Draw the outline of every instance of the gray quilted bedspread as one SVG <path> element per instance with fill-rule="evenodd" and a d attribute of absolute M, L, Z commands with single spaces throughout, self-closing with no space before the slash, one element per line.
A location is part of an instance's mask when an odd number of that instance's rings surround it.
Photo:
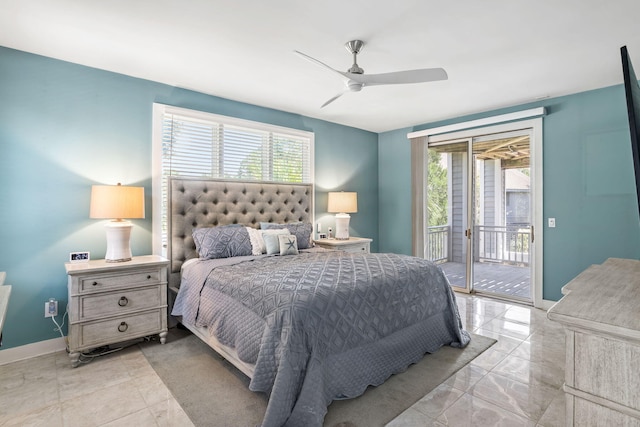
<path fill-rule="evenodd" d="M 183 272 L 183 280 L 172 314 L 183 316 L 184 322 L 209 327 L 221 342 L 235 348 L 242 360 L 256 365 L 249 389 L 268 393 L 269 400 L 262 426 L 321 426 L 331 400 L 355 397 L 363 393 L 368 385 L 379 385 L 394 373 L 400 372 L 443 345 L 465 347 L 471 338 L 462 328 L 454 295 L 442 271 L 432 263 L 420 258 L 394 254 L 353 254 L 337 251 L 310 251 L 299 255 L 248 257 L 197 263 Z"/>

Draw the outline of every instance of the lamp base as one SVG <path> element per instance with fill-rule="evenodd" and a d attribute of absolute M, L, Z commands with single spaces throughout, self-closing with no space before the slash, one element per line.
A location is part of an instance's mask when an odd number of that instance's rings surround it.
<path fill-rule="evenodd" d="M 111 263 L 131 261 L 132 255 L 130 247 L 130 237 L 132 225 L 129 221 L 111 221 L 105 225 L 107 240 L 107 249 L 105 257 L 105 261 Z"/>
<path fill-rule="evenodd" d="M 350 215 L 345 213 L 340 213 L 335 215 L 336 227 L 335 239 L 340 240 L 349 240 L 349 229 Z"/>

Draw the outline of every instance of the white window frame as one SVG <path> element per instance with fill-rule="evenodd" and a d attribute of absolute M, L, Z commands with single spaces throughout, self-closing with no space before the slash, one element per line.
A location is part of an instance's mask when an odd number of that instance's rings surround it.
<path fill-rule="evenodd" d="M 534 269 L 532 276 L 532 301 L 534 306 L 547 309 L 550 305 L 548 301 L 543 300 L 543 286 L 542 282 L 543 264 L 543 182 L 542 178 L 543 166 L 543 157 L 542 153 L 543 141 L 543 124 L 542 117 L 547 113 L 544 107 L 530 109 L 491 117 L 408 133 L 407 138 L 412 144 L 416 159 L 412 159 L 412 200 L 413 204 L 412 217 L 414 234 L 413 247 L 413 255 L 418 256 L 423 256 L 426 239 L 424 203 L 427 199 L 424 183 L 426 178 L 425 154 L 429 144 L 465 138 L 472 138 L 484 133 L 491 134 L 507 132 L 522 129 L 532 129 L 532 156 L 535 160 L 531 170 L 534 189 L 531 210 L 536 242 L 533 255 Z"/>
<path fill-rule="evenodd" d="M 309 163 L 308 168 L 309 184 L 314 184 L 314 133 L 306 131 L 226 116 L 157 103 L 153 103 L 152 128 L 152 242 L 153 254 L 167 257 L 167 248 L 163 245 L 162 226 L 163 209 L 162 204 L 163 197 L 162 190 L 163 171 L 162 167 L 163 119 L 166 114 L 173 114 L 185 116 L 198 120 L 217 123 L 228 126 L 236 126 L 253 130 L 278 134 L 282 134 L 309 139 Z"/>

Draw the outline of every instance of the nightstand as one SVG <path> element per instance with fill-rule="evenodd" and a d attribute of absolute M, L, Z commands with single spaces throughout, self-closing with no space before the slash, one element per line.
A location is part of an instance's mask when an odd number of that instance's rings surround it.
<path fill-rule="evenodd" d="M 169 261 L 159 255 L 133 257 L 129 262 L 111 263 L 101 260 L 78 263 L 64 263 L 68 277 L 68 312 L 69 318 L 68 341 L 69 356 L 73 367 L 78 366 L 81 351 L 149 335 L 159 334 L 161 343 L 165 344 L 167 332 L 167 270 Z"/>
<path fill-rule="evenodd" d="M 369 238 L 351 237 L 347 240 L 329 239 L 324 239 L 314 240 L 315 245 L 326 249 L 335 250 L 340 250 L 348 252 L 370 253 L 370 244 L 373 240 Z"/>

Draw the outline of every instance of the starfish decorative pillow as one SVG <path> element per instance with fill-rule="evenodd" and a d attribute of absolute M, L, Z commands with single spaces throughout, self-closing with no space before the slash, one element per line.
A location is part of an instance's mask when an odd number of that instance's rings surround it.
<path fill-rule="evenodd" d="M 278 235 L 280 250 L 280 255 L 298 255 L 297 237 L 294 235 Z"/>

